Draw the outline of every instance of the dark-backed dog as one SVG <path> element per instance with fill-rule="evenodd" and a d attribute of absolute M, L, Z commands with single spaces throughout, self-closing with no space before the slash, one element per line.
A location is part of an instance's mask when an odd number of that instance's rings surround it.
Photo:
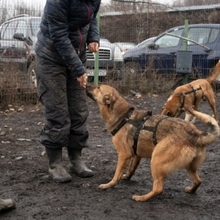
<path fill-rule="evenodd" d="M 138 110 L 121 97 L 117 90 L 109 86 L 105 85 L 95 86 L 87 85 L 87 95 L 97 103 L 99 107 L 100 113 L 104 121 L 106 128 L 113 134 L 112 141 L 118 153 L 118 162 L 113 179 L 108 183 L 99 185 L 100 190 L 113 187 L 122 179 L 130 179 L 138 166 L 142 158 L 151 158 L 151 171 L 153 179 L 153 187 L 151 191 L 145 195 L 133 195 L 133 199 L 137 201 L 146 201 L 162 193 L 164 181 L 167 175 L 181 169 L 186 169 L 192 178 L 192 185 L 187 187 L 185 191 L 189 193 L 194 193 L 200 185 L 201 181 L 199 177 L 197 169 L 202 163 L 205 157 L 206 146 L 214 142 L 219 137 L 219 128 L 218 124 L 214 118 L 189 108 L 189 112 L 206 124 L 210 126 L 210 132 L 204 132 L 198 129 L 195 125 L 180 118 L 173 118 L 162 115 L 152 115 L 144 110 Z M 125 168 L 130 165 L 127 173 L 123 175 Z"/>
<path fill-rule="evenodd" d="M 213 72 L 208 78 L 204 79 L 200 79 L 196 80 L 184 85 L 180 86 L 176 88 L 168 99 L 164 106 L 163 106 L 161 114 L 170 116 L 171 117 L 179 117 L 185 110 L 185 120 L 190 121 L 192 114 L 191 116 L 190 112 L 184 109 L 186 105 L 192 107 L 196 110 L 198 110 L 198 106 L 202 99 L 205 98 L 209 103 L 214 114 L 214 117 L 217 121 L 217 113 L 215 99 L 213 90 L 210 84 L 211 83 L 220 75 L 220 60 L 216 65 L 214 70 Z M 195 122 L 195 116 L 191 122 Z"/>

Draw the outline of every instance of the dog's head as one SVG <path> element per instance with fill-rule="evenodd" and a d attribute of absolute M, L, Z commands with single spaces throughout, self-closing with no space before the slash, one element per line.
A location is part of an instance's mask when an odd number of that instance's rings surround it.
<path fill-rule="evenodd" d="M 163 107 L 161 113 L 162 115 L 166 115 L 172 117 L 179 117 L 183 111 L 182 110 L 181 108 L 180 110 L 181 102 L 181 95 L 174 95 L 172 94 L 168 99 L 164 106 Z"/>
<path fill-rule="evenodd" d="M 88 98 L 89 97 L 93 100 L 99 105 L 107 106 L 111 108 L 112 109 L 115 102 L 119 96 L 119 94 L 117 90 L 110 86 L 102 84 L 102 85 L 97 86 L 91 85 L 87 85 L 86 90 Z"/>

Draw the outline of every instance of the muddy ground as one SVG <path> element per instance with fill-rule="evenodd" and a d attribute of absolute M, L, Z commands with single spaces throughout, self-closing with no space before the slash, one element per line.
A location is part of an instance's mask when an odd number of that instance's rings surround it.
<path fill-rule="evenodd" d="M 165 182 L 164 190 L 163 194 L 152 200 L 144 203 L 136 202 L 131 199 L 132 194 L 143 194 L 151 190 L 152 183 L 149 165 L 149 159 L 143 159 L 133 178 L 129 181 L 122 181 L 114 188 L 103 191 L 97 188 L 99 184 L 108 182 L 113 176 L 116 165 L 117 155 L 111 142 L 111 135 L 106 131 L 97 107 L 93 101 L 89 100 L 89 105 L 90 113 L 88 126 L 90 131 L 90 141 L 91 147 L 84 150 L 83 157 L 88 166 L 92 168 L 95 174 L 93 178 L 82 179 L 73 175 L 73 181 L 65 184 L 58 184 L 52 181 L 48 175 L 48 161 L 44 153 L 44 149 L 39 142 L 39 134 L 43 121 L 43 117 L 40 105 L 28 106 L 17 108 L 13 105 L 9 111 L 0 112 L 0 168 L 1 172 L 0 185 L 0 197 L 14 199 L 16 203 L 16 209 L 6 212 L 0 214 L 0 219 L 9 220 L 30 220 L 35 219 L 39 220 L 43 219 L 52 220 L 127 220 L 166 219 L 202 220 L 220 219 L 220 188 L 219 184 L 220 174 L 220 140 L 207 147 L 207 156 L 205 161 L 199 171 L 202 183 L 195 194 L 185 194 L 184 187 L 190 184 L 189 179 L 185 171 L 178 172 L 168 178 Z M 133 103 L 139 108 L 152 110 L 154 114 L 159 113 L 168 95 L 161 96 L 147 95 L 138 99 L 129 95 L 124 97 L 130 102 Z M 212 114 L 207 102 L 205 100 L 200 106 L 200 110 L 207 113 Z M 217 108 L 220 116 L 220 96 L 216 96 Z M 63 155 L 64 159 L 64 164 L 67 165 L 68 161 L 65 148 Z M 201 123 L 197 123 L 198 127 L 202 127 Z"/>

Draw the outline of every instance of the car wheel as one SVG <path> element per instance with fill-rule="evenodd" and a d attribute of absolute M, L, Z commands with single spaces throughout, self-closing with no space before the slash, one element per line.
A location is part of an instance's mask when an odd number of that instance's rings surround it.
<path fill-rule="evenodd" d="M 31 87 L 36 88 L 37 86 L 37 82 L 35 68 L 35 61 L 33 60 L 30 65 L 29 65 L 27 74 L 28 74 L 29 79 L 29 83 Z"/>

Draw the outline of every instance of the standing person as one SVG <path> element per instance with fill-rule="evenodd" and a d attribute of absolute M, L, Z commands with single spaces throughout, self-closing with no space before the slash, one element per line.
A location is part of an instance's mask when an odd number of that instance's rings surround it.
<path fill-rule="evenodd" d="M 93 176 L 93 171 L 88 168 L 81 159 L 82 149 L 88 146 L 88 139 L 89 135 L 86 124 L 88 115 L 87 98 L 85 89 L 87 81 L 87 73 L 84 65 L 86 61 L 86 45 L 90 52 L 97 52 L 99 48 L 99 35 L 96 16 L 100 6 L 100 0 L 47 0 L 42 18 L 38 35 L 38 39 L 35 50 L 36 52 L 36 72 L 38 83 L 38 92 L 39 98 L 44 108 L 45 124 L 42 130 L 40 137 L 41 144 L 45 147 L 49 162 L 49 174 L 54 181 L 59 182 L 68 182 L 72 180 L 71 175 L 67 172 L 62 163 L 62 148 L 67 146 L 68 156 L 71 163 L 70 170 L 74 172 L 81 177 L 89 177 Z"/>

